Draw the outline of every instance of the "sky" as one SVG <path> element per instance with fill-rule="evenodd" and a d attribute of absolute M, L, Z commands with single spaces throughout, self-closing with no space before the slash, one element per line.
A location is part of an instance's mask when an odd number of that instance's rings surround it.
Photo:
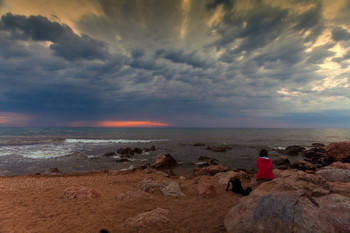
<path fill-rule="evenodd" d="M 350 128 L 350 0 L 143 0 L 0 0 L 0 126 L 141 127 L 188 127 L 273 128 Z"/>

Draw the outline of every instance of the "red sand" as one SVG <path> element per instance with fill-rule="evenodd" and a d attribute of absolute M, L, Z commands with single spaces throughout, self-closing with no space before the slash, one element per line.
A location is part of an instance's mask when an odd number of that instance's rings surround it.
<path fill-rule="evenodd" d="M 178 176 L 166 177 L 164 173 L 156 171 L 148 174 L 144 171 L 138 170 L 130 174 L 118 175 L 103 172 L 67 175 L 40 175 L 9 177 L 0 177 L 0 232 L 98 232 L 102 229 L 106 229 L 111 232 L 226 232 L 223 225 L 224 217 L 228 210 L 235 205 L 241 196 L 230 191 L 226 193 L 224 185 L 220 185 L 215 177 L 206 176 L 196 177 L 186 177 L 186 180 L 181 180 Z M 133 201 L 116 199 L 118 194 L 126 192 L 139 190 L 139 185 L 142 180 L 151 177 L 158 181 L 164 180 L 177 181 L 186 197 L 168 197 L 159 192 L 153 193 L 151 198 L 139 199 Z M 169 210 L 168 218 L 169 222 L 141 228 L 127 225 L 125 220 L 144 212 L 153 210 L 158 207 Z M 90 199 L 67 199 L 63 198 L 65 188 L 74 186 L 95 189 L 101 196 Z M 202 182 L 214 185 L 218 194 L 216 198 L 202 198 L 198 196 L 198 184 Z M 244 187 L 249 185 L 243 182 Z"/>

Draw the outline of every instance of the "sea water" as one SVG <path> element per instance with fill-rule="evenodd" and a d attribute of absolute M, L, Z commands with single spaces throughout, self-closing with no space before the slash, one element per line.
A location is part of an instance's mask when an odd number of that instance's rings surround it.
<path fill-rule="evenodd" d="M 258 152 L 263 148 L 267 149 L 271 155 L 291 145 L 297 145 L 309 148 L 314 143 L 322 143 L 326 145 L 332 142 L 345 141 L 350 141 L 350 129 L 245 129 L 189 128 L 27 128 L 5 127 L 0 129 L 0 175 L 13 175 L 43 172 L 52 167 L 57 167 L 64 172 L 75 172 L 117 168 L 129 166 L 134 163 L 139 164 L 143 163 L 150 157 L 160 153 L 169 153 L 183 164 L 192 164 L 197 161 L 199 156 L 205 156 L 218 159 L 221 164 L 234 168 L 254 169 Z M 132 156 L 130 163 L 118 164 L 114 161 L 118 156 L 111 158 L 105 158 L 101 155 L 111 152 L 115 152 L 120 148 L 124 146 L 143 148 L 148 148 L 154 145 L 158 151 Z M 221 153 L 205 150 L 209 146 L 226 146 L 233 149 Z M 203 147 L 194 147 L 193 144 L 198 142 L 205 143 Z"/>

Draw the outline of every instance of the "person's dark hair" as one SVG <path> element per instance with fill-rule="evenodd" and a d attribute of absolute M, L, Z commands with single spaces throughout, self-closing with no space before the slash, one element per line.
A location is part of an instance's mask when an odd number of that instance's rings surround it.
<path fill-rule="evenodd" d="M 260 157 L 268 157 L 268 154 L 266 149 L 262 149 L 259 154 Z"/>

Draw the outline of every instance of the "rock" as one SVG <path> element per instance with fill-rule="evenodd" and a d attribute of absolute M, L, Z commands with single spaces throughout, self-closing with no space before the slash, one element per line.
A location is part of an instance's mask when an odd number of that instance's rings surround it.
<path fill-rule="evenodd" d="M 48 171 L 48 173 L 61 173 L 61 171 L 57 168 L 50 168 Z"/>
<path fill-rule="evenodd" d="M 327 168 L 329 169 L 323 169 L 316 172 L 317 175 L 321 176 L 326 180 L 329 182 L 350 182 L 350 170 L 344 169 L 330 168 L 332 169 Z"/>
<path fill-rule="evenodd" d="M 280 165 L 276 167 L 277 169 L 281 170 L 285 170 L 289 169 L 290 166 L 288 165 Z"/>
<path fill-rule="evenodd" d="M 307 158 L 319 158 L 323 155 L 322 154 L 315 151 L 309 150 L 308 151 L 304 151 L 302 154 L 302 156 L 303 156 Z"/>
<path fill-rule="evenodd" d="M 214 186 L 209 184 L 204 183 L 200 183 L 198 186 L 198 193 L 200 197 L 205 198 L 213 198 L 218 196 L 218 194 Z"/>
<path fill-rule="evenodd" d="M 198 143 L 194 143 L 193 146 L 198 147 L 205 146 L 205 144 L 204 143 L 196 142 Z"/>
<path fill-rule="evenodd" d="M 144 191 L 148 192 L 152 192 L 159 191 L 163 188 L 168 185 L 168 182 L 164 181 L 160 182 L 149 179 L 145 179 L 139 184 L 139 188 Z"/>
<path fill-rule="evenodd" d="M 233 178 L 237 176 L 238 176 L 238 172 L 232 171 L 228 171 L 226 172 L 222 172 L 215 174 L 215 176 L 218 180 L 218 183 L 223 185 L 227 185 L 227 184 L 231 178 Z"/>
<path fill-rule="evenodd" d="M 227 148 L 228 147 L 208 147 L 205 149 L 210 150 L 216 152 L 226 152 Z"/>
<path fill-rule="evenodd" d="M 327 146 L 325 150 L 328 157 L 332 158 L 334 161 L 349 162 L 350 162 L 350 142 L 334 142 L 336 143 L 331 143 Z"/>
<path fill-rule="evenodd" d="M 299 232 L 343 232 L 344 226 L 339 225 L 335 217 L 331 211 L 320 211 L 323 207 L 318 205 L 316 200 L 306 195 L 301 195 L 295 192 L 279 192 L 275 193 L 269 193 L 262 195 L 252 195 L 252 193 L 247 197 L 241 198 L 238 204 L 231 209 L 225 217 L 224 224 L 228 233 L 239 232 L 255 232 L 259 233 L 268 232 L 282 232 L 286 233 Z M 349 211 L 349 205 L 340 205 L 347 211 Z M 345 226 L 348 227 L 349 223 Z"/>
<path fill-rule="evenodd" d="M 333 192 L 350 198 L 350 184 L 348 181 L 347 183 L 341 182 L 332 182 L 332 188 Z"/>
<path fill-rule="evenodd" d="M 158 225 L 162 223 L 169 223 L 170 221 L 167 217 L 168 213 L 169 215 L 169 210 L 158 208 L 154 209 L 154 210 L 142 213 L 131 218 L 126 219 L 125 224 L 130 226 L 132 227 L 136 227 L 137 229 L 145 227 L 150 226 Z M 139 232 L 139 230 L 136 231 Z"/>
<path fill-rule="evenodd" d="M 169 168 L 177 165 L 178 164 L 176 160 L 169 154 L 161 154 L 154 157 L 149 160 L 149 165 L 153 168 Z"/>
<path fill-rule="evenodd" d="M 293 146 L 289 146 L 285 149 L 287 154 L 288 155 L 293 156 L 298 155 L 298 153 L 305 150 L 305 148 L 300 146 L 294 145 Z"/>
<path fill-rule="evenodd" d="M 257 192 L 264 193 L 278 192 L 282 191 L 291 192 L 291 191 L 295 192 L 306 193 L 311 196 L 315 197 L 322 196 L 329 194 L 332 190 L 332 185 L 326 181 L 323 177 L 316 175 L 310 174 L 300 171 L 293 170 L 289 170 L 281 171 L 283 170 L 274 169 L 273 172 L 275 174 L 275 178 L 269 182 L 265 182 L 259 185 L 257 189 L 252 192 L 253 194 Z"/>
<path fill-rule="evenodd" d="M 139 148 L 134 148 L 133 152 L 137 154 L 142 154 L 143 152 L 143 150 Z"/>
<path fill-rule="evenodd" d="M 121 158 L 114 160 L 119 163 L 123 162 L 127 162 L 130 160 L 127 158 Z"/>
<path fill-rule="evenodd" d="M 122 155 L 128 155 L 126 156 L 134 155 L 134 151 L 129 147 L 123 147 L 119 149 L 118 148 L 117 152 Z"/>
<path fill-rule="evenodd" d="M 293 168 L 304 171 L 309 170 L 314 170 L 318 167 L 317 166 L 307 161 L 303 160 L 299 160 L 295 162 L 296 163 L 291 164 L 291 168 Z"/>
<path fill-rule="evenodd" d="M 148 150 L 152 151 L 156 151 L 156 147 L 154 145 Z"/>
<path fill-rule="evenodd" d="M 337 161 L 339 162 L 335 162 L 329 165 L 329 169 L 330 168 L 332 168 L 345 169 L 350 170 L 350 163 L 344 163 Z M 328 168 L 328 167 L 325 167 L 325 169 Z"/>
<path fill-rule="evenodd" d="M 229 170 L 229 168 L 225 166 L 220 164 L 221 165 L 211 165 L 207 167 L 197 168 L 194 169 L 194 174 L 195 176 L 204 175 L 214 175 L 220 172 L 225 172 Z"/>
<path fill-rule="evenodd" d="M 96 198 L 100 196 L 100 194 L 95 191 L 95 190 L 83 187 L 69 187 L 64 190 L 64 198 L 67 199 L 85 199 Z"/>
<path fill-rule="evenodd" d="M 161 190 L 164 196 L 179 197 L 185 197 L 185 195 L 186 194 L 182 193 L 180 186 L 175 182 L 171 182 L 163 188 Z"/>
<path fill-rule="evenodd" d="M 274 162 L 277 166 L 281 165 L 285 165 L 289 166 L 291 164 L 287 157 L 285 156 L 283 156 L 279 158 L 274 161 Z"/>
<path fill-rule="evenodd" d="M 117 199 L 120 200 L 124 200 L 133 201 L 137 199 L 143 199 L 150 198 L 151 196 L 149 193 L 141 190 L 137 190 L 135 191 L 130 191 L 117 195 Z"/>
<path fill-rule="evenodd" d="M 317 199 L 317 203 L 318 203 L 320 207 L 319 211 L 327 213 L 327 214 L 333 218 L 330 218 L 334 221 L 334 225 L 340 230 L 337 232 L 350 232 L 350 198 L 348 197 L 342 196 L 338 194 L 331 194 Z"/>
<path fill-rule="evenodd" d="M 325 147 L 325 145 L 321 143 L 314 143 L 313 142 L 312 147 L 316 147 L 320 148 Z"/>
<path fill-rule="evenodd" d="M 118 155 L 114 152 L 108 152 L 104 154 L 103 153 L 102 157 L 110 157 Z"/>

